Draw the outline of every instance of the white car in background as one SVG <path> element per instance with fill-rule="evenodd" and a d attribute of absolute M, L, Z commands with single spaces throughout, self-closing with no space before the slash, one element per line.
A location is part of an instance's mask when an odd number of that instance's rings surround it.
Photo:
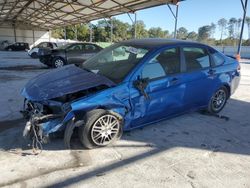
<path fill-rule="evenodd" d="M 33 58 L 38 58 L 38 52 L 40 48 L 48 48 L 55 49 L 57 48 L 57 44 L 53 42 L 42 42 L 37 45 L 33 47 L 28 51 L 28 55 Z"/>

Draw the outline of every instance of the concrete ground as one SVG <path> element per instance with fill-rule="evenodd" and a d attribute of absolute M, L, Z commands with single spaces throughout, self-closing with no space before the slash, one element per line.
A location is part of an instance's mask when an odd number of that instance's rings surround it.
<path fill-rule="evenodd" d="M 113 146 L 91 150 L 84 150 L 78 143 L 74 150 L 65 150 L 62 139 L 53 139 L 50 144 L 44 145 L 44 149 L 40 155 L 34 155 L 27 142 L 22 139 L 22 130 L 24 126 L 24 122 L 18 112 L 21 108 L 23 99 L 20 95 L 20 90 L 28 80 L 38 74 L 49 70 L 36 60 L 29 58 L 25 53 L 5 52 L 0 52 L 0 121 L 0 186 L 19 187 L 117 187 L 224 187 L 250 187 L 250 93 L 250 65 L 246 61 L 241 64 L 242 70 L 242 78 L 241 83 L 237 91 L 228 102 L 221 114 L 230 117 L 229 121 L 196 113 L 191 113 L 136 130 L 124 134 L 120 141 L 116 142 Z"/>

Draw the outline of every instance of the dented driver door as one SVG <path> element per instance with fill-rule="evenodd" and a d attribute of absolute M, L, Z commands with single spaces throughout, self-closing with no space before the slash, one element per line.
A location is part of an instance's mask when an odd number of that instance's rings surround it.
<path fill-rule="evenodd" d="M 135 127 L 141 126 L 145 124 L 155 122 L 170 116 L 176 114 L 180 113 L 183 109 L 185 90 L 185 81 L 181 72 L 181 64 L 180 49 L 177 47 L 171 48 L 164 49 L 158 53 L 144 64 L 144 66 L 138 71 L 138 75 L 136 80 L 131 84 L 130 92 L 130 97 L 132 109 L 132 115 L 134 120 L 131 123 L 132 128 Z M 142 85 L 138 87 L 138 79 Z"/>
<path fill-rule="evenodd" d="M 183 108 L 183 102 L 185 91 L 185 80 L 184 80 L 180 70 L 181 66 L 180 67 L 179 49 L 177 48 L 170 49 L 164 50 L 158 54 L 144 65 L 137 79 L 131 83 L 130 93 L 130 97 L 132 109 L 132 115 L 134 120 L 131 123 L 132 128 L 140 126 L 160 120 L 172 115 L 182 112 Z M 143 87 L 138 88 L 137 84 L 138 80 L 143 82 Z M 172 65 L 175 63 L 176 67 Z M 148 82 L 144 83 L 146 79 Z M 167 63 L 169 62 L 171 66 Z"/>
<path fill-rule="evenodd" d="M 146 95 L 133 86 L 132 86 L 130 97 L 132 108 L 132 114 L 134 118 L 133 122 L 131 122 L 131 126 L 134 127 L 140 126 L 149 123 L 160 120 L 169 116 L 180 113 L 182 110 L 183 104 L 183 100 L 185 87 L 181 75 L 174 75 L 176 76 L 171 76 L 163 78 L 156 80 L 151 80 L 146 87 L 145 90 Z"/>

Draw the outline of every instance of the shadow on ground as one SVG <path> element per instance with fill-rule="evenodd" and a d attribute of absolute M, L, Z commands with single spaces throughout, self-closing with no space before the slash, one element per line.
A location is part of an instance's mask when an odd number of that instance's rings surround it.
<path fill-rule="evenodd" d="M 120 141 L 109 147 L 120 148 L 133 148 L 146 147 L 151 148 L 145 152 L 134 156 L 116 161 L 109 165 L 81 174 L 77 176 L 62 180 L 49 186 L 53 187 L 62 187 L 72 185 L 80 181 L 83 181 L 94 177 L 100 174 L 104 174 L 115 169 L 130 165 L 138 161 L 166 151 L 172 148 L 178 147 L 191 148 L 203 150 L 208 150 L 212 152 L 223 152 L 244 155 L 250 155 L 250 139 L 249 135 L 250 131 L 250 119 L 248 109 L 250 109 L 250 103 L 233 99 L 231 99 L 222 114 L 229 117 L 229 121 L 210 116 L 203 115 L 198 113 L 191 113 L 184 115 L 149 126 L 129 132 L 124 133 L 121 143 Z M 26 142 L 21 137 L 23 127 L 20 122 L 20 126 L 13 129 L 6 130 L 0 134 L 0 149 L 7 151 L 13 150 L 20 147 L 24 153 L 29 149 Z M 53 139 L 51 143 L 44 146 L 44 150 L 64 150 L 62 139 Z M 132 144 L 124 144 L 123 140 L 134 141 Z M 82 147 L 76 142 L 74 147 L 78 149 Z M 10 132 L 13 136 L 13 138 L 9 137 Z M 33 178 L 35 177 L 27 177 L 27 179 Z M 63 170 L 61 169 L 53 169 L 56 170 Z M 241 109 L 247 109 L 244 111 Z"/>
<path fill-rule="evenodd" d="M 28 71 L 37 70 L 48 69 L 50 68 L 45 66 L 31 65 L 22 65 L 18 66 L 14 66 L 4 67 L 0 67 L 0 70 L 15 71 Z"/>

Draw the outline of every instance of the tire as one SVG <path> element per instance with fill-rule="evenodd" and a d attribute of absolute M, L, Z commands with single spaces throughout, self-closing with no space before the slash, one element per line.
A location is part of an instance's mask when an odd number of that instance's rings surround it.
<path fill-rule="evenodd" d="M 54 58 L 52 62 L 52 66 L 55 68 L 59 68 L 64 66 L 65 65 L 65 61 L 61 58 L 59 57 L 55 57 L 57 58 Z"/>
<path fill-rule="evenodd" d="M 37 52 L 33 52 L 31 55 L 32 58 L 38 58 L 38 56 Z"/>
<path fill-rule="evenodd" d="M 103 147 L 112 144 L 112 143 L 120 138 L 122 134 L 122 121 L 116 116 L 105 110 L 99 109 L 98 109 L 86 113 L 84 120 L 85 124 L 79 128 L 79 136 L 80 140 L 84 147 L 89 149 L 99 147 Z M 107 123 L 110 122 L 110 124 Z"/>
<path fill-rule="evenodd" d="M 229 93 L 228 89 L 224 86 L 223 86 L 217 90 L 212 96 L 209 102 L 208 108 L 207 111 L 212 114 L 216 114 L 220 112 L 224 107 L 226 103 L 228 98 L 229 98 Z"/>

